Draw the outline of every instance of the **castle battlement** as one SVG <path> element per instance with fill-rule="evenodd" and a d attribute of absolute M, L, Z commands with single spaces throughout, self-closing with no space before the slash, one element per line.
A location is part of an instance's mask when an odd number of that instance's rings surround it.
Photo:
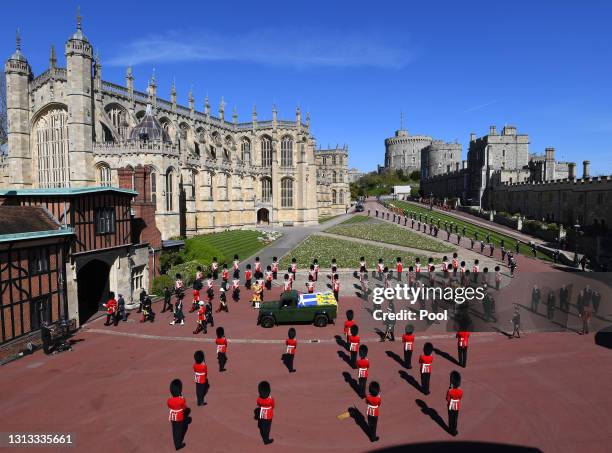
<path fill-rule="evenodd" d="M 547 181 L 536 181 L 514 182 L 506 182 L 499 184 L 500 186 L 515 187 L 523 187 L 556 186 L 564 184 L 570 184 L 574 185 L 598 183 L 603 183 L 612 182 L 612 175 L 606 175 L 604 176 L 572 179 L 566 178 Z"/>

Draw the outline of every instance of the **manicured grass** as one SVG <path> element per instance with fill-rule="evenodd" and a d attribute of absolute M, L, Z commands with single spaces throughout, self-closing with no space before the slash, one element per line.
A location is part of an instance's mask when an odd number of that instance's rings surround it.
<path fill-rule="evenodd" d="M 263 235 L 261 232 L 250 230 L 231 230 L 218 233 L 214 233 L 191 238 L 185 240 L 185 253 L 187 258 L 191 260 L 195 260 L 209 265 L 213 257 L 217 257 L 219 263 L 231 263 L 235 254 L 239 255 L 240 259 L 244 259 L 253 254 L 267 245 L 262 241 L 257 239 Z"/>
<path fill-rule="evenodd" d="M 327 229 L 326 232 L 351 237 L 369 240 L 419 249 L 427 251 L 440 252 L 454 252 L 456 248 L 390 223 L 362 216 L 359 216 L 371 221 L 348 224 L 345 222 Z"/>
<path fill-rule="evenodd" d="M 308 268 L 315 257 L 323 269 L 331 268 L 331 259 L 335 257 L 339 268 L 358 269 L 360 257 L 365 257 L 369 270 L 374 267 L 379 258 L 383 258 L 384 262 L 391 269 L 395 270 L 396 257 L 401 257 L 405 266 L 414 263 L 416 257 L 419 257 L 422 263 L 426 263 L 428 258 L 424 255 L 417 255 L 389 247 L 371 245 L 317 235 L 312 235 L 280 259 L 280 269 L 287 269 L 291 263 L 291 258 L 296 258 L 298 267 L 302 269 Z"/>
<path fill-rule="evenodd" d="M 398 200 L 389 202 L 399 208 L 404 209 L 407 214 L 414 213 L 418 216 L 420 214 L 424 217 L 431 218 L 435 222 L 440 221 L 441 234 L 444 236 L 444 222 L 451 222 L 458 227 L 459 233 L 463 234 L 462 230 L 465 226 L 467 238 L 474 238 L 477 231 L 478 235 L 478 241 L 485 240 L 487 234 L 489 234 L 492 242 L 496 247 L 500 247 L 501 240 L 503 239 L 507 250 L 514 252 L 517 240 L 511 237 L 493 230 L 469 222 L 469 221 L 441 213 L 437 211 L 428 209 L 412 203 Z M 532 256 L 531 249 L 527 244 L 520 242 L 519 250 L 522 255 Z M 548 262 L 552 259 L 542 253 L 538 253 L 537 257 Z"/>
<path fill-rule="evenodd" d="M 331 215 L 329 216 L 321 216 L 318 218 L 318 222 L 319 224 L 324 223 L 335 218 L 339 217 L 339 215 Z"/>
<path fill-rule="evenodd" d="M 340 223 L 340 225 L 349 224 L 353 224 L 357 223 L 366 222 L 371 219 L 370 217 L 363 215 L 354 215 Z"/>

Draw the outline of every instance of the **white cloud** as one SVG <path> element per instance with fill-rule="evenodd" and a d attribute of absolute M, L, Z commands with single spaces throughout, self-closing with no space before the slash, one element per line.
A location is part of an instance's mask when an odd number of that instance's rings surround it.
<path fill-rule="evenodd" d="M 464 113 L 467 113 L 479 110 L 495 104 L 500 102 L 504 99 L 498 99 L 485 103 L 477 105 L 476 105 L 465 110 Z"/>
<path fill-rule="evenodd" d="M 319 32 L 302 30 L 261 30 L 241 35 L 232 34 L 225 36 L 206 32 L 190 33 L 167 32 L 160 34 L 153 34 L 139 38 L 119 47 L 107 63 L 112 66 L 121 66 L 145 64 L 198 61 L 227 61 L 246 62 L 274 66 L 291 66 L 296 68 L 319 67 L 375 67 L 391 69 L 399 69 L 410 63 L 414 54 L 405 41 L 395 39 L 391 45 L 388 38 L 363 34 L 358 35 L 328 31 Z"/>

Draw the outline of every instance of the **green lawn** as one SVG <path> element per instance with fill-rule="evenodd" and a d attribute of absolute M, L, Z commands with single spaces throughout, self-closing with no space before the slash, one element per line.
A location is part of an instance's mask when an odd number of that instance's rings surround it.
<path fill-rule="evenodd" d="M 357 223 L 366 222 L 371 219 L 370 217 L 363 215 L 354 215 L 340 223 L 340 225 L 349 224 L 353 224 Z"/>
<path fill-rule="evenodd" d="M 370 221 L 354 223 L 343 222 L 326 230 L 326 232 L 357 238 L 414 248 L 426 251 L 441 252 L 454 252 L 456 248 L 406 229 L 390 223 L 362 216 L 354 216 L 350 220 L 360 217 Z"/>
<path fill-rule="evenodd" d="M 401 257 L 405 267 L 414 262 L 416 257 L 419 257 L 422 263 L 427 263 L 427 256 L 409 253 L 389 247 L 369 245 L 345 240 L 316 235 L 312 235 L 302 242 L 298 246 L 281 258 L 280 269 L 288 269 L 292 258 L 296 258 L 299 267 L 303 269 L 308 268 L 314 258 L 318 259 L 320 266 L 324 269 L 330 269 L 332 257 L 336 259 L 339 268 L 345 268 L 358 269 L 360 256 L 365 257 L 367 264 L 370 269 L 377 263 L 379 258 L 383 258 L 387 266 L 391 269 L 395 270 L 396 257 Z"/>
<path fill-rule="evenodd" d="M 405 214 L 414 213 L 418 216 L 420 214 L 424 217 L 433 219 L 435 223 L 440 220 L 441 235 L 445 238 L 444 227 L 444 222 L 451 222 L 458 227 L 459 233 L 462 233 L 462 230 L 465 226 L 467 237 L 474 238 L 477 231 L 478 233 L 478 240 L 485 240 L 486 235 L 489 234 L 491 238 L 491 242 L 498 247 L 500 247 L 500 240 L 504 240 L 506 249 L 510 250 L 514 252 L 517 240 L 511 237 L 491 229 L 470 223 L 469 221 L 458 218 L 408 202 L 397 200 L 389 202 L 397 207 L 404 209 Z M 519 249 L 520 253 L 524 255 L 531 256 L 531 249 L 529 245 L 521 242 Z M 551 261 L 551 258 L 539 252 L 537 257 L 546 261 Z"/>
<path fill-rule="evenodd" d="M 214 233 L 190 238 L 185 241 L 185 256 L 190 260 L 195 260 L 208 265 L 211 261 L 213 257 L 217 257 L 219 263 L 231 263 L 235 254 L 238 254 L 241 260 L 250 256 L 267 245 L 266 243 L 258 239 L 264 235 L 261 232 L 249 230 L 231 230 L 218 233 Z"/>
<path fill-rule="evenodd" d="M 337 217 L 339 217 L 339 215 L 331 215 L 329 216 L 321 216 L 318 218 L 318 222 L 319 224 L 324 223 Z"/>

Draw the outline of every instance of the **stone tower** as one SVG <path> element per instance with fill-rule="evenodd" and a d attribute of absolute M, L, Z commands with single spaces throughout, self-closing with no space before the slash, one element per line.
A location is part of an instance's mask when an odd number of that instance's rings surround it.
<path fill-rule="evenodd" d="M 67 63 L 67 101 L 69 116 L 68 122 L 69 150 L 69 184 L 73 187 L 91 186 L 95 184 L 94 161 L 92 146 L 93 132 L 93 89 L 92 70 L 93 54 L 91 45 L 83 33 L 81 27 L 80 13 L 77 17 L 77 30 L 65 44 L 65 52 Z"/>
<path fill-rule="evenodd" d="M 32 169 L 30 149 L 29 102 L 29 82 L 32 77 L 31 68 L 26 58 L 21 52 L 21 45 L 19 33 L 17 31 L 16 49 L 12 56 L 8 59 L 5 65 L 6 82 L 8 129 L 8 145 L 10 152 L 8 157 L 9 169 L 13 186 L 17 188 L 31 187 L 32 179 Z"/>

